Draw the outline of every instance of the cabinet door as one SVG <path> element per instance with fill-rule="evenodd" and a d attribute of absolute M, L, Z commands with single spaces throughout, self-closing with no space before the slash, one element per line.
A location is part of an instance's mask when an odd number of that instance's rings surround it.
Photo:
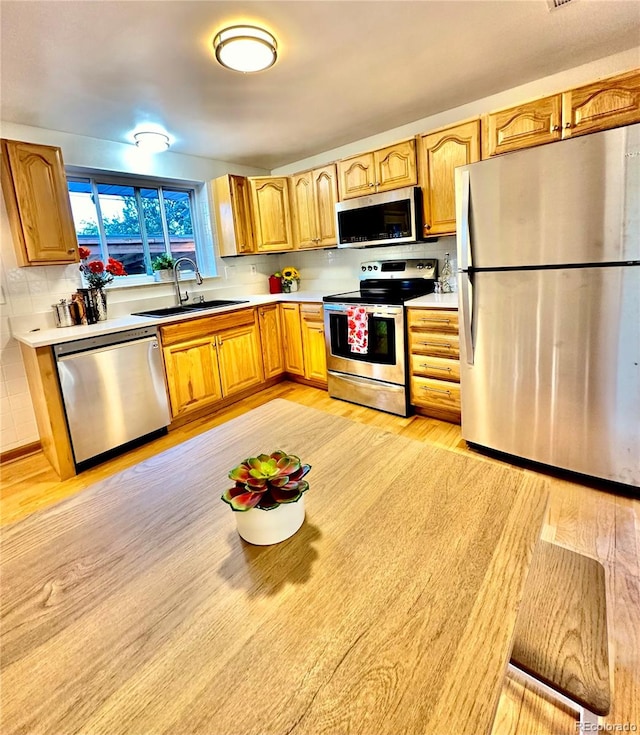
<path fill-rule="evenodd" d="M 303 376 L 304 374 L 304 362 L 301 329 L 300 308 L 298 303 L 283 303 L 280 305 L 281 311 L 281 324 L 283 332 L 284 358 L 284 367 L 286 372 Z"/>
<path fill-rule="evenodd" d="M 221 399 L 222 395 L 219 373 L 218 358 L 214 338 L 208 337 L 200 339 L 195 339 L 164 347 L 163 351 L 171 406 L 172 417 L 176 417 L 213 403 Z"/>
<path fill-rule="evenodd" d="M 304 374 L 307 379 L 327 383 L 326 350 L 325 342 L 324 325 L 322 321 L 310 321 L 304 318 L 302 321 L 302 331 L 304 362 Z"/>
<path fill-rule="evenodd" d="M 375 166 L 373 153 L 368 153 L 342 160 L 338 162 L 338 169 L 340 198 L 343 200 L 364 195 L 369 193 L 374 190 L 376 180 L 375 171 Z"/>
<path fill-rule="evenodd" d="M 291 177 L 292 195 L 292 206 L 293 236 L 294 246 L 298 248 L 307 248 L 316 246 L 317 236 L 316 215 L 314 197 L 314 188 L 312 176 L 312 172 L 308 171 Z"/>
<path fill-rule="evenodd" d="M 413 139 L 374 152 L 376 176 L 375 182 L 376 186 L 376 191 L 380 192 L 408 186 L 417 185 L 416 149 L 415 140 Z"/>
<path fill-rule="evenodd" d="M 218 354 L 223 397 L 226 397 L 243 390 L 260 384 L 264 381 L 260 345 L 260 338 L 257 324 L 221 332 L 217 336 Z"/>
<path fill-rule="evenodd" d="M 486 118 L 484 140 L 486 145 L 483 157 L 488 157 L 506 152 L 560 140 L 562 135 L 561 124 L 561 94 L 534 101 L 508 109 L 489 114 Z"/>
<path fill-rule="evenodd" d="M 64 165 L 60 148 L 6 140 L 2 140 L 2 186 L 19 265 L 67 264 L 79 261 L 77 241 L 64 169 Z"/>
<path fill-rule="evenodd" d="M 258 312 L 264 370 L 265 380 L 281 374 L 284 370 L 283 340 L 280 319 L 280 307 L 275 303 L 274 305 L 259 307 Z"/>
<path fill-rule="evenodd" d="M 634 71 L 572 90 L 563 93 L 563 137 L 569 137 L 634 123 L 640 122 L 640 71 Z"/>
<path fill-rule="evenodd" d="M 288 181 L 286 177 L 250 177 L 249 182 L 251 190 L 256 239 L 256 248 L 258 252 L 284 251 L 293 249 L 293 240 L 291 230 L 291 221 L 289 199 Z"/>
<path fill-rule="evenodd" d="M 336 166 L 332 164 L 319 169 L 315 169 L 312 173 L 312 179 L 315 205 L 316 227 L 316 240 L 313 246 L 320 247 L 328 247 L 337 245 L 337 239 L 335 205 L 338 200 L 338 187 Z"/>
<path fill-rule="evenodd" d="M 251 253 L 255 252 L 255 241 L 251 213 L 249 184 L 245 177 L 233 175 L 225 175 L 212 181 L 213 188 L 214 206 L 219 252 L 221 256 L 230 256 Z"/>
<path fill-rule="evenodd" d="M 480 160 L 480 120 L 475 120 L 424 135 L 420 141 L 420 158 L 424 173 L 424 235 L 456 234 L 455 184 L 455 167 L 475 162 Z"/>

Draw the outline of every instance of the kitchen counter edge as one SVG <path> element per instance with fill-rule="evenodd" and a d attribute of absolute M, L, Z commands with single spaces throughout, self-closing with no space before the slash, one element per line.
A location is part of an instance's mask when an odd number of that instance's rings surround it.
<path fill-rule="evenodd" d="M 165 317 L 144 317 L 129 315 L 112 318 L 93 325 L 40 329 L 36 331 L 16 332 L 12 334 L 15 339 L 32 348 L 41 347 L 144 327 L 160 326 L 233 311 L 281 302 L 293 302 L 322 303 L 324 293 L 314 292 L 297 292 L 293 294 L 269 294 L 245 296 L 239 296 L 245 303 L 219 308 L 206 309 Z M 457 308 L 457 294 L 431 294 L 406 302 L 407 307 Z"/>

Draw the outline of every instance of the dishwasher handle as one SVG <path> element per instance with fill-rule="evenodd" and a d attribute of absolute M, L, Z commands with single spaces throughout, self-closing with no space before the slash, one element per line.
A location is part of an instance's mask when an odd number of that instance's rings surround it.
<path fill-rule="evenodd" d="M 148 337 L 143 339 L 127 342 L 120 342 L 96 348 L 95 349 L 83 350 L 63 355 L 59 355 L 56 360 L 59 362 L 63 362 L 78 358 L 90 357 L 89 356 L 107 352 L 125 347 L 129 347 L 134 344 L 154 343 L 153 348 L 159 348 L 159 342 L 157 337 Z"/>

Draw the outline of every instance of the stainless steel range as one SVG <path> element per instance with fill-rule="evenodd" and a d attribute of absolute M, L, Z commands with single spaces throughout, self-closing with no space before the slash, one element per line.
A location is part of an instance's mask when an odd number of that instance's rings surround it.
<path fill-rule="evenodd" d="M 361 264 L 359 291 L 324 297 L 324 316 L 327 351 L 328 391 L 332 397 L 375 408 L 406 417 L 410 409 L 409 399 L 404 306 L 405 301 L 434 291 L 437 274 L 437 259 L 409 259 L 405 260 L 369 261 Z"/>

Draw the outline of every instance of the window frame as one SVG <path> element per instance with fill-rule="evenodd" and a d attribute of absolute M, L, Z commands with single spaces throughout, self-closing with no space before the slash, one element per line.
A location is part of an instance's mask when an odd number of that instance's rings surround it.
<path fill-rule="evenodd" d="M 115 172 L 91 169 L 73 166 L 65 166 L 67 181 L 76 180 L 89 180 L 95 204 L 101 251 L 104 259 L 109 257 L 108 245 L 97 188 L 99 184 L 127 186 L 133 187 L 137 203 L 143 256 L 150 269 L 151 260 L 144 218 L 142 214 L 140 189 L 158 189 L 165 252 L 170 252 L 170 238 L 162 189 L 171 189 L 188 193 L 193 231 L 196 259 L 201 275 L 206 278 L 218 277 L 214 253 L 210 213 L 205 182 L 170 178 L 145 176 L 123 172 Z M 111 288 L 131 287 L 150 284 L 160 284 L 148 270 L 146 274 L 132 274 L 122 279 L 117 279 L 108 286 Z M 188 271 L 181 271 L 180 280 L 193 280 L 196 276 Z"/>

